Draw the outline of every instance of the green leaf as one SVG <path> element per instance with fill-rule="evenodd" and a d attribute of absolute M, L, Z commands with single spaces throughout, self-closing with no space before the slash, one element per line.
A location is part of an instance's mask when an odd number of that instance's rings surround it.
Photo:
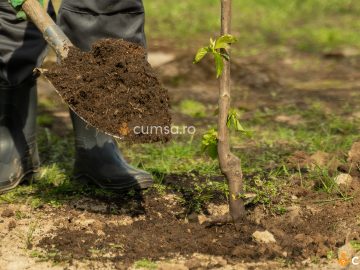
<path fill-rule="evenodd" d="M 224 58 L 227 62 L 228 61 L 230 60 L 230 56 L 226 50 L 229 46 L 230 45 L 237 41 L 237 40 L 234 36 L 230 35 L 225 35 L 213 40 L 211 37 L 209 46 L 200 48 L 197 53 L 194 59 L 193 63 L 197 63 L 201 61 L 207 53 L 212 53 L 214 57 L 216 70 L 216 77 L 219 78 L 222 74 L 224 67 Z"/>
<path fill-rule="evenodd" d="M 215 41 L 215 45 L 214 48 L 217 49 L 227 49 L 229 46 L 230 45 L 236 42 L 237 40 L 234 36 L 230 35 L 225 35 L 220 37 Z"/>
<path fill-rule="evenodd" d="M 227 123 L 226 123 L 228 128 L 235 129 L 233 130 L 242 132 L 247 133 L 247 132 L 243 127 L 238 119 L 238 115 L 236 111 L 237 110 L 231 109 L 229 112 L 227 119 Z"/>
<path fill-rule="evenodd" d="M 9 2 L 13 8 L 17 8 L 22 6 L 22 4 L 26 1 L 24 0 L 9 0 Z"/>
<path fill-rule="evenodd" d="M 209 51 L 209 48 L 207 47 L 202 47 L 204 48 L 200 48 L 197 53 L 195 57 L 193 62 L 194 64 L 200 62 Z"/>
<path fill-rule="evenodd" d="M 207 150 L 207 154 L 213 159 L 216 159 L 218 157 L 217 144 L 216 145 L 212 145 L 208 146 Z"/>
<path fill-rule="evenodd" d="M 26 20 L 27 18 L 26 14 L 22 9 L 22 7 L 23 3 L 27 0 L 8 0 L 8 1 L 13 8 L 17 11 L 16 16 L 17 19 L 22 20 Z M 38 0 L 38 1 L 44 8 L 44 0 Z"/>
<path fill-rule="evenodd" d="M 8 0 L 8 1 L 11 5 L 14 8 L 18 10 L 20 9 L 18 8 L 22 8 L 21 7 L 26 0 Z M 38 0 L 41 5 L 44 6 L 44 0 Z"/>
<path fill-rule="evenodd" d="M 214 41 L 211 37 L 210 39 L 210 44 L 209 48 L 214 50 L 215 48 L 216 40 Z"/>
<path fill-rule="evenodd" d="M 219 78 L 222 74 L 224 66 L 223 60 L 222 56 L 218 53 L 213 53 L 215 61 L 216 73 L 216 77 Z"/>
<path fill-rule="evenodd" d="M 229 112 L 227 119 L 227 123 L 226 124 L 228 128 L 233 128 L 234 126 L 234 118 L 236 121 L 236 119 L 232 113 L 233 112 Z"/>
<path fill-rule="evenodd" d="M 235 130 L 237 131 L 246 132 L 246 131 L 240 123 L 238 119 L 236 119 L 235 123 L 234 127 L 235 125 Z"/>
<path fill-rule="evenodd" d="M 217 131 L 214 129 L 210 129 L 203 135 L 202 140 L 202 151 L 207 152 L 207 153 L 210 157 L 214 159 L 217 158 L 218 155 L 217 148 L 218 141 L 217 136 Z"/>
<path fill-rule="evenodd" d="M 26 20 L 27 18 L 27 17 L 24 11 L 21 10 L 17 12 L 16 17 L 18 20 Z"/>

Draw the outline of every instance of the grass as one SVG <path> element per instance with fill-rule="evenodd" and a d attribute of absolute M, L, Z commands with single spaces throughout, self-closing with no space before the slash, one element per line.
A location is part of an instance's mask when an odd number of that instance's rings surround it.
<path fill-rule="evenodd" d="M 151 261 L 147 259 L 141 259 L 143 260 L 136 261 L 134 264 L 135 269 L 141 269 L 139 268 L 153 270 L 157 269 L 157 265 L 156 263 Z"/>
<path fill-rule="evenodd" d="M 359 22 L 357 18 L 360 11 L 360 2 L 351 0 L 276 0 L 270 1 L 266 0 L 240 1 L 233 1 L 233 32 L 239 39 L 239 45 L 234 46 L 236 51 L 247 54 L 256 54 L 270 46 L 282 48 L 287 45 L 295 50 L 310 52 L 322 52 L 347 46 L 351 46 L 359 48 L 360 38 L 358 34 Z M 199 0 L 195 1 L 185 0 L 180 2 L 176 1 L 157 0 L 155 1 L 145 0 L 144 3 L 147 14 L 147 21 L 146 30 L 149 38 L 166 40 L 175 46 L 191 47 L 201 39 L 202 43 L 207 42 L 207 36 L 217 36 L 220 28 L 219 14 L 220 10 L 220 0 Z"/>
<path fill-rule="evenodd" d="M 255 112 L 253 118 L 243 123 L 254 132 L 251 138 L 234 133 L 232 135 L 234 153 L 241 157 L 245 181 L 245 192 L 256 194 L 251 203 L 268 205 L 279 213 L 283 210 L 282 203 L 278 198 L 291 175 L 298 175 L 302 182 L 317 180 L 317 190 L 333 195 L 337 190 L 332 175 L 324 168 L 318 168 L 306 173 L 288 168 L 287 159 L 295 150 L 301 150 L 311 154 L 317 151 L 332 153 L 341 159 L 341 153 L 346 153 L 352 144 L 358 137 L 360 124 L 358 120 L 349 119 L 346 114 L 332 115 L 319 103 L 311 103 L 306 110 L 292 107 L 276 107 Z M 184 205 L 191 211 L 200 212 L 203 206 L 213 198 L 214 194 L 227 196 L 227 187 L 225 183 L 211 180 L 221 174 L 217 161 L 210 158 L 201 151 L 201 132 L 193 136 L 187 135 L 179 136 L 168 144 L 120 145 L 124 153 L 134 165 L 152 173 L 156 180 L 155 189 L 162 195 L 170 188 L 162 183 L 165 176 L 171 174 L 193 178 L 195 185 L 189 190 L 182 190 L 177 187 L 169 187 L 183 193 Z M 41 128 L 38 140 L 43 164 L 35 182 L 29 186 L 23 185 L 5 194 L 0 196 L 0 201 L 7 203 L 23 202 L 28 204 L 35 209 L 47 204 L 57 207 L 71 199 L 83 196 L 93 197 L 99 196 L 111 198 L 117 194 L 96 188 L 76 185 L 71 180 L 72 167 L 74 155 L 72 137 L 60 138 L 47 128 Z M 291 115 L 300 115 L 305 124 L 294 127 L 273 121 L 274 116 L 282 114 Z M 197 181 L 201 178 L 206 181 Z"/>
<path fill-rule="evenodd" d="M 347 151 L 351 145 L 359 136 L 359 120 L 351 119 L 345 114 L 327 113 L 325 108 L 319 107 L 319 103 L 314 107 L 311 103 L 307 108 L 283 107 L 261 111 L 257 111 L 252 119 L 248 124 L 255 130 L 253 138 L 257 141 L 261 141 L 270 146 L 274 146 L 279 141 L 285 142 L 295 148 L 310 152 L 315 152 L 319 150 L 327 152 Z M 284 114 L 288 116 L 295 115 L 300 115 L 305 123 L 295 126 L 290 126 L 285 124 L 273 122 L 274 116 Z"/>
<path fill-rule="evenodd" d="M 36 223 L 31 223 L 29 226 L 27 233 L 26 231 L 25 240 L 25 248 L 27 249 L 31 249 L 33 244 L 34 233 L 37 227 L 37 223 L 35 222 Z"/>
<path fill-rule="evenodd" d="M 173 173 L 174 174 L 180 174 L 189 173 L 195 171 L 203 175 L 215 175 L 219 174 L 218 162 L 203 155 L 201 151 L 199 140 L 192 140 L 191 137 L 186 140 L 175 140 L 165 145 L 157 144 L 153 145 L 149 144 L 139 145 L 135 145 L 128 149 L 124 148 L 125 153 L 132 161 L 135 165 L 140 167 L 157 175 L 161 175 Z"/>
<path fill-rule="evenodd" d="M 54 118 L 52 116 L 48 115 L 39 115 L 37 118 L 37 124 L 40 126 L 51 126 L 53 124 L 54 120 Z"/>
<path fill-rule="evenodd" d="M 352 240 L 354 241 L 350 241 L 350 243 L 353 248 L 356 252 L 359 252 L 360 250 L 360 241 Z"/>
<path fill-rule="evenodd" d="M 195 100 L 193 100 L 185 99 L 184 101 L 183 99 L 179 105 L 179 111 L 184 114 L 193 117 L 199 117 L 199 118 L 207 116 L 206 115 L 206 109 L 205 105 Z"/>
<path fill-rule="evenodd" d="M 257 54 L 271 46 L 281 53 L 286 46 L 299 51 L 317 53 L 347 47 L 359 48 L 360 38 L 358 31 L 360 24 L 357 18 L 360 11 L 360 2 L 353 0 L 257 0 L 249 1 L 235 0 L 233 4 L 233 32 L 239 39 L 239 44 L 234 46 L 234 53 L 244 55 Z M 176 47 L 189 48 L 195 48 L 206 43 L 209 36 L 217 37 L 220 27 L 220 0 L 199 0 L 195 1 L 189 0 L 177 1 L 155 0 L 144 0 L 146 15 L 146 32 L 149 39 L 154 40 L 159 39 Z M 57 10 L 61 1 L 53 0 Z"/>

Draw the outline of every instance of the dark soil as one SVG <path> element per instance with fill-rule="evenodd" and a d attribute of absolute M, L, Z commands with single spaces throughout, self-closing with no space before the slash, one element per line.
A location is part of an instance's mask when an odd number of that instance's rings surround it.
<path fill-rule="evenodd" d="M 102 225 L 103 236 L 93 233 L 88 233 L 81 229 L 77 228 L 75 224 L 70 223 L 50 233 L 52 236 L 43 238 L 38 245 L 47 250 L 51 249 L 59 252 L 59 259 L 83 259 L 91 257 L 91 251 L 95 249 L 100 250 L 104 253 L 115 253 L 113 260 L 131 264 L 135 261 L 144 258 L 152 259 L 169 258 L 175 254 L 190 255 L 196 252 L 207 254 L 227 256 L 229 258 L 260 258 L 260 254 L 264 260 L 277 257 L 280 253 L 267 247 L 261 247 L 255 248 L 255 244 L 251 239 L 251 235 L 259 226 L 248 222 L 244 223 L 240 231 L 236 232 L 232 225 L 208 228 L 196 223 L 186 223 L 183 219 L 176 217 L 184 210 L 178 205 L 172 205 L 165 199 L 153 192 L 144 195 L 143 209 L 147 209 L 141 214 L 145 214 L 145 219 L 137 221 L 130 225 L 119 226 L 111 224 Z M 71 216 L 78 216 L 78 212 L 74 210 L 67 210 Z M 118 251 L 113 249 L 113 245 L 121 247 Z M 245 251 L 251 247 L 255 249 L 250 252 Z M 138 206 L 134 211 L 138 214 Z M 113 244 L 109 246 L 109 241 Z M 90 229 L 98 230 L 90 227 Z"/>
<path fill-rule="evenodd" d="M 167 90 L 163 88 L 151 66 L 147 61 L 145 49 L 138 45 L 123 40 L 103 39 L 94 43 L 90 52 L 83 52 L 75 48 L 70 49 L 68 57 L 59 65 L 52 65 L 45 74 L 55 87 L 65 102 L 81 117 L 91 125 L 107 133 L 131 142 L 147 142 L 168 141 L 171 135 L 166 132 L 171 123 L 171 118 L 169 112 L 169 99 Z M 134 130 L 135 126 L 144 127 L 140 128 Z M 151 127 L 159 127 L 151 129 Z"/>
<path fill-rule="evenodd" d="M 329 250 L 335 250 L 344 244 L 347 236 L 351 239 L 360 239 L 360 231 L 356 224 L 356 213 L 360 205 L 360 198 L 356 194 L 359 184 L 352 189 L 354 199 L 348 202 L 336 201 L 332 203 L 318 203 L 326 200 L 326 195 L 310 190 L 304 193 L 298 192 L 301 188 L 295 184 L 287 188 L 283 193 L 296 194 L 299 198 L 297 211 L 289 210 L 286 214 L 278 215 L 267 212 L 261 207 L 249 206 L 247 218 L 243 222 L 240 230 L 236 231 L 231 224 L 223 226 L 206 227 L 196 222 L 188 222 L 182 214 L 185 210 L 182 203 L 176 200 L 171 201 L 166 197 L 177 193 L 169 187 L 167 196 L 150 190 L 134 203 L 128 197 L 124 207 L 127 215 L 134 217 L 144 217 L 133 221 L 132 225 L 121 225 L 106 221 L 114 219 L 115 215 L 85 212 L 86 218 L 98 221 L 86 227 L 80 227 L 71 220 L 79 218 L 79 210 L 69 208 L 60 210 L 59 216 L 68 216 L 69 222 L 63 223 L 41 240 L 38 247 L 58 252 L 58 260 L 86 259 L 93 258 L 97 260 L 111 260 L 129 265 L 135 261 L 145 258 L 154 260 L 174 257 L 179 254 L 190 258 L 193 253 L 200 253 L 221 256 L 231 263 L 243 261 L 264 261 L 277 258 L 282 258 L 290 262 L 299 262 L 312 256 L 325 259 Z M 274 236 L 277 242 L 273 244 L 263 244 L 255 242 L 252 238 L 253 232 L 269 230 Z M 165 180 L 173 185 L 176 181 L 179 186 L 191 187 L 192 177 L 171 175 Z M 98 252 L 94 258 L 94 250 Z"/>

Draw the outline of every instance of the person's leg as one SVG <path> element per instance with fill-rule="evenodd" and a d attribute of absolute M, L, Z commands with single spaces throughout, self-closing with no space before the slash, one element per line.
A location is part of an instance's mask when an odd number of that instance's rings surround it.
<path fill-rule="evenodd" d="M 39 165 L 39 160 L 36 142 L 36 115 L 37 97 L 36 80 L 33 75 L 33 70 L 42 60 L 46 44 L 41 34 L 32 23 L 17 20 L 14 12 L 7 0 L 0 0 L 0 192 L 6 191 L 16 186 L 27 176 L 36 171 Z"/>
<path fill-rule="evenodd" d="M 144 12 L 141 0 L 105 0 L 101 1 L 93 0 L 82 0 L 76 1 L 68 0 L 64 0 L 59 13 L 58 22 L 61 28 L 70 39 L 74 45 L 83 50 L 90 50 L 91 44 L 95 41 L 101 38 L 122 38 L 126 40 L 138 43 L 145 46 L 144 23 Z M 89 126 L 73 112 L 70 112 L 74 128 L 75 137 L 76 157 L 74 167 L 74 176 L 77 180 L 88 183 L 92 182 L 104 188 L 120 190 L 125 190 L 131 188 L 148 188 L 153 182 L 151 175 L 141 170 L 131 167 L 123 158 L 113 138 Z"/>
<path fill-rule="evenodd" d="M 21 181 L 25 179 L 25 176 L 29 176 L 37 170 L 39 166 L 39 159 L 36 142 L 36 113 L 37 97 L 36 80 L 29 79 L 20 85 L 8 87 L 3 84 L 0 88 L 0 192 L 4 192 L 17 186 Z"/>

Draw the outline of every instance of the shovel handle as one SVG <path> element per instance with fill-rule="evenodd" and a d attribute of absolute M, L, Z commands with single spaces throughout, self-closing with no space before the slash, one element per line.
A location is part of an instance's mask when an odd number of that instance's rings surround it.
<path fill-rule="evenodd" d="M 73 45 L 66 35 L 63 32 L 55 23 L 38 1 L 39 0 L 27 0 L 22 4 L 22 9 L 31 20 L 35 24 L 42 34 L 47 43 L 52 47 L 60 58 L 62 60 L 66 58 L 68 54 L 69 48 Z"/>

